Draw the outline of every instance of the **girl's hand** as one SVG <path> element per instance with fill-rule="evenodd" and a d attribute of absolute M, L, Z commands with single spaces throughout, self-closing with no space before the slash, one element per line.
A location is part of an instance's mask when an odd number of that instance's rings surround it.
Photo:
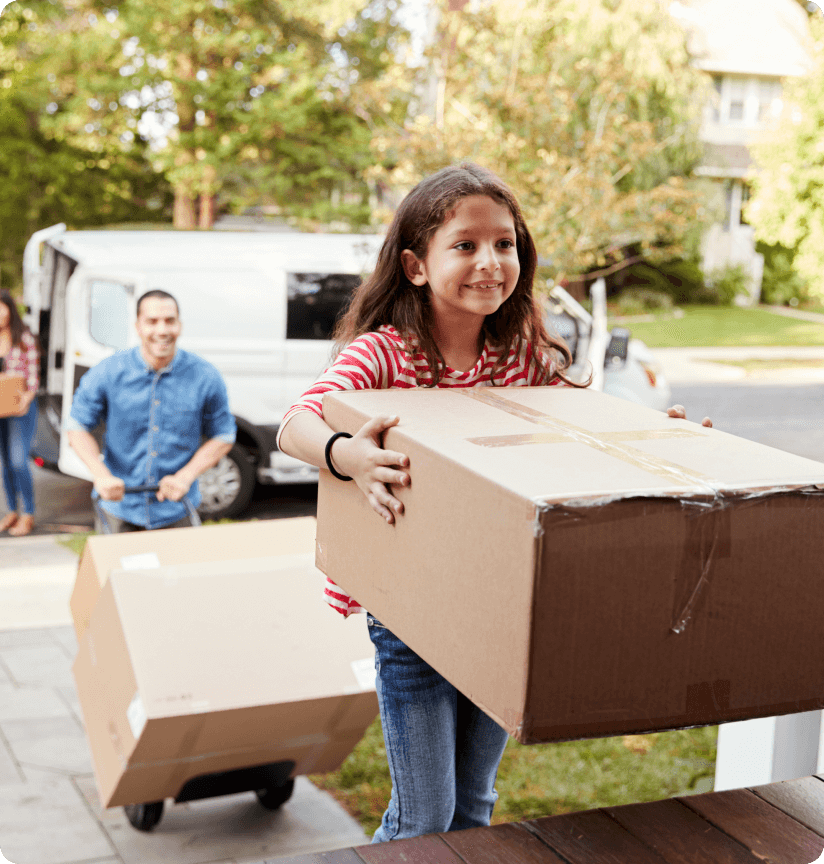
<path fill-rule="evenodd" d="M 369 421 L 351 438 L 338 438 L 332 446 L 331 457 L 336 468 L 342 473 L 353 478 L 375 511 L 390 524 L 394 523 L 395 517 L 403 512 L 403 505 L 390 491 L 390 486 L 409 486 L 410 475 L 399 468 L 409 468 L 409 459 L 405 454 L 382 449 L 381 442 L 383 432 L 400 422 L 398 417 L 378 416 Z"/>
<path fill-rule="evenodd" d="M 680 419 L 686 419 L 686 411 L 684 407 L 678 404 L 669 408 L 666 413 L 670 417 Z M 712 422 L 709 417 L 705 417 L 702 421 L 702 426 L 708 427 L 712 427 Z"/>

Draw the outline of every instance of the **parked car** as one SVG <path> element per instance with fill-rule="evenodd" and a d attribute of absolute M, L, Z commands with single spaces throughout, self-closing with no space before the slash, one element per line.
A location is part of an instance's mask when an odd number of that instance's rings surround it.
<path fill-rule="evenodd" d="M 24 261 L 24 298 L 28 308 L 27 323 L 39 336 L 42 349 L 40 415 L 33 457 L 67 475 L 91 479 L 86 468 L 68 444 L 64 425 L 80 378 L 91 367 L 118 350 L 139 344 L 134 325 L 137 298 L 148 289 L 167 290 L 179 300 L 183 330 L 178 344 L 212 362 L 223 375 L 238 428 L 237 443 L 220 463 L 201 477 L 202 515 L 212 519 L 235 515 L 245 508 L 257 483 L 306 483 L 317 479 L 317 470 L 276 450 L 275 435 L 287 408 L 305 391 L 331 359 L 330 338 L 335 319 L 364 273 L 373 269 L 381 236 L 219 231 L 214 232 L 97 230 L 69 231 L 60 225 L 34 233 L 27 246 Z"/>
<path fill-rule="evenodd" d="M 592 387 L 610 394 L 663 411 L 671 405 L 671 389 L 649 349 L 641 340 L 631 338 L 630 330 L 622 327 L 607 330 L 606 296 L 604 280 L 600 279 L 593 284 L 590 294 L 593 307 L 592 315 L 562 287 L 556 286 L 551 289 L 545 305 L 545 321 L 550 330 L 563 338 L 572 351 L 574 363 L 570 373 L 577 380 L 581 380 L 592 374 Z"/>

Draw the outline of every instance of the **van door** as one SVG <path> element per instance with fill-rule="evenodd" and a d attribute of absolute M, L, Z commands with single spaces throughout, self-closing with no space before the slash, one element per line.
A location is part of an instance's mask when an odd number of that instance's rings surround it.
<path fill-rule="evenodd" d="M 62 473 L 84 479 L 92 479 L 89 471 L 68 443 L 66 425 L 71 409 L 72 399 L 81 378 L 90 368 L 116 352 L 137 345 L 139 341 L 134 326 L 136 318 L 136 299 L 144 292 L 145 278 L 135 274 L 96 272 L 78 267 L 68 282 L 65 303 L 65 344 L 61 430 L 58 466 Z M 104 430 L 99 429 L 96 434 L 101 442 Z"/>

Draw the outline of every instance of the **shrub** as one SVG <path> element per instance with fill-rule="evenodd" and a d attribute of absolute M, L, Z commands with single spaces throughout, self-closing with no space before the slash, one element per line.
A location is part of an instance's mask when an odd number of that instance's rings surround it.
<path fill-rule="evenodd" d="M 720 305 L 731 305 L 738 295 L 748 295 L 749 276 L 743 265 L 736 264 L 717 268 L 706 275 L 704 288 L 695 299 L 695 302 Z"/>
<path fill-rule="evenodd" d="M 795 250 L 777 244 L 773 245 L 759 242 L 755 250 L 764 256 L 764 269 L 761 293 L 762 302 L 778 305 L 797 305 L 809 297 L 808 285 L 805 280 L 794 267 Z"/>
<path fill-rule="evenodd" d="M 660 290 L 644 288 L 631 288 L 622 292 L 617 299 L 617 312 L 621 316 L 642 314 L 657 311 L 670 311 L 673 307 L 673 300 L 669 294 Z"/>

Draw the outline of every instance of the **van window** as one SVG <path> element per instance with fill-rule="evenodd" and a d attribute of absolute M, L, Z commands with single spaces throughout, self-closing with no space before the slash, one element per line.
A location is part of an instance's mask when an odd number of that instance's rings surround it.
<path fill-rule="evenodd" d="M 326 340 L 331 338 L 337 319 L 347 306 L 353 291 L 361 282 L 361 276 L 348 274 L 310 273 L 288 273 L 287 278 L 287 339 Z"/>
<path fill-rule="evenodd" d="M 129 334 L 129 315 L 128 292 L 125 286 L 121 284 L 102 280 L 94 280 L 89 283 L 90 297 L 90 332 L 92 337 L 101 344 L 117 350 L 126 348 Z"/>

